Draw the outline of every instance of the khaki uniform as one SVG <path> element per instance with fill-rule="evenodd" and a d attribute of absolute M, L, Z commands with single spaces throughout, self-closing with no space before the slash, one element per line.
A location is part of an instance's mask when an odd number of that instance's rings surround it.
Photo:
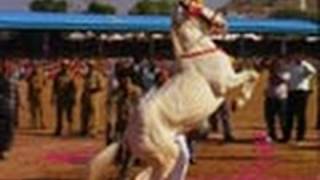
<path fill-rule="evenodd" d="M 28 87 L 28 95 L 29 105 L 31 117 L 31 127 L 34 128 L 41 128 L 45 128 L 45 125 L 43 121 L 43 112 L 41 100 L 42 96 L 42 92 L 44 84 L 45 84 L 45 80 L 41 73 L 40 72 L 38 68 L 31 76 L 28 82 L 29 82 Z"/>
<path fill-rule="evenodd" d="M 63 117 L 64 113 L 66 115 L 69 126 L 69 133 L 71 133 L 72 125 L 72 116 L 73 108 L 75 104 L 75 101 L 76 89 L 74 81 L 71 78 L 67 71 L 61 71 L 58 75 L 54 81 L 53 90 L 54 95 L 55 99 L 56 111 L 57 117 L 55 135 L 60 135 L 63 128 Z"/>
<path fill-rule="evenodd" d="M 82 112 L 81 134 L 85 135 L 89 133 L 89 125 L 91 126 L 92 132 L 91 132 L 94 136 L 99 131 L 102 126 L 101 119 L 102 121 L 101 112 L 101 102 L 103 81 L 103 77 L 98 71 L 94 70 L 91 70 L 93 71 L 85 76 L 83 92 L 81 101 L 82 103 L 82 109 L 81 114 Z"/>
<path fill-rule="evenodd" d="M 142 89 L 128 81 L 125 87 L 119 88 L 114 92 L 117 92 L 113 95 L 112 108 L 115 117 L 112 122 L 108 122 L 108 128 L 106 136 L 107 136 L 107 145 L 113 142 L 120 141 L 123 137 L 125 132 L 129 121 L 132 116 L 133 106 L 137 106 L 140 98 L 142 94 Z M 127 169 L 133 165 L 135 159 L 131 155 L 126 145 L 122 145 L 118 152 L 117 161 L 120 166 L 119 177 L 126 177 Z"/>

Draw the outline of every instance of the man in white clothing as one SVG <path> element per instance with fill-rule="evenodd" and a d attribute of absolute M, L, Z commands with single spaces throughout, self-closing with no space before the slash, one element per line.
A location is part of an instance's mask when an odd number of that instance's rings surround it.
<path fill-rule="evenodd" d="M 288 107 L 285 140 L 288 141 L 290 140 L 294 122 L 296 117 L 297 123 L 297 134 L 296 139 L 299 143 L 305 139 L 306 129 L 306 113 L 308 98 L 311 91 L 311 81 L 312 77 L 317 73 L 315 67 L 305 60 L 300 57 L 294 57 L 289 67 L 289 71 L 291 77 L 289 81 L 289 88 Z"/>

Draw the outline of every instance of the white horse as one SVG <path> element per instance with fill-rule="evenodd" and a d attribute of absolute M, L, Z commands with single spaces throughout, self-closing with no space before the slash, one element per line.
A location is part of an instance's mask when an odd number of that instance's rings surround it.
<path fill-rule="evenodd" d="M 102 178 L 103 171 L 112 163 L 121 144 L 129 146 L 132 154 L 142 160 L 148 167 L 143 171 L 137 175 L 136 179 L 143 180 L 181 180 L 185 179 L 189 161 L 189 155 L 186 145 L 184 134 L 190 130 L 194 129 L 219 107 L 224 100 L 228 91 L 239 86 L 244 85 L 244 97 L 241 101 L 247 100 L 251 97 L 254 81 L 257 77 L 257 73 L 253 71 L 245 71 L 238 74 L 233 70 L 231 59 L 227 54 L 217 47 L 211 39 L 208 32 L 211 27 L 217 28 L 225 24 L 222 16 L 207 8 L 201 7 L 198 16 L 189 16 L 187 8 L 187 0 L 177 3 L 175 14 L 173 15 L 172 36 L 176 54 L 181 66 L 180 71 L 169 81 L 161 88 L 150 92 L 142 99 L 138 107 L 133 109 L 132 115 L 124 138 L 122 142 L 116 143 L 110 145 L 94 159 L 91 165 L 90 180 L 96 180 Z"/>

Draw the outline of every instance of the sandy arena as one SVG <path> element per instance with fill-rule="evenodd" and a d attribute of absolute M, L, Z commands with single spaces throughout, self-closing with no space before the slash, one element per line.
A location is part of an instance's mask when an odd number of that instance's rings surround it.
<path fill-rule="evenodd" d="M 212 134 L 208 140 L 201 143 L 197 150 L 197 164 L 191 166 L 187 180 L 279 180 L 320 180 L 320 137 L 314 129 L 316 118 L 316 92 L 311 96 L 308 108 L 308 121 L 307 142 L 302 146 L 274 144 L 270 145 L 261 143 L 257 141 L 260 132 L 264 131 L 263 108 L 263 98 L 264 80 L 261 80 L 254 97 L 246 107 L 232 117 L 233 133 L 238 142 L 227 144 L 221 143 L 222 135 Z M 20 121 L 21 127 L 16 134 L 14 143 L 8 160 L 0 162 L 0 180 L 81 180 L 87 178 L 88 170 L 88 163 L 96 153 L 104 147 L 104 138 L 102 133 L 100 137 L 94 138 L 80 138 L 75 135 L 79 128 L 74 126 L 74 135 L 65 134 L 62 138 L 52 137 L 54 117 L 54 112 L 51 110 L 48 98 L 44 98 L 45 119 L 49 130 L 30 130 L 27 128 L 28 120 L 26 109 L 22 109 Z M 78 121 L 79 113 L 75 109 L 75 120 Z M 112 170 L 106 172 L 112 180 Z M 137 168 L 134 168 L 130 174 L 132 175 L 136 173 Z M 47 92 L 44 96 L 49 96 Z M 21 86 L 23 91 L 23 83 Z"/>

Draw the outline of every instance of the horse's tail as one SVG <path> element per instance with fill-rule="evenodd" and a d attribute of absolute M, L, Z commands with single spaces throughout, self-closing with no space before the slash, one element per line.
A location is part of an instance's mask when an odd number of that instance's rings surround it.
<path fill-rule="evenodd" d="M 104 170 L 108 169 L 108 166 L 110 169 L 110 167 L 115 160 L 117 155 L 117 153 L 120 147 L 120 143 L 119 142 L 115 142 L 106 147 L 103 151 L 98 154 L 91 163 L 90 168 L 89 180 L 95 180 L 102 179 L 103 173 L 104 175 Z"/>

